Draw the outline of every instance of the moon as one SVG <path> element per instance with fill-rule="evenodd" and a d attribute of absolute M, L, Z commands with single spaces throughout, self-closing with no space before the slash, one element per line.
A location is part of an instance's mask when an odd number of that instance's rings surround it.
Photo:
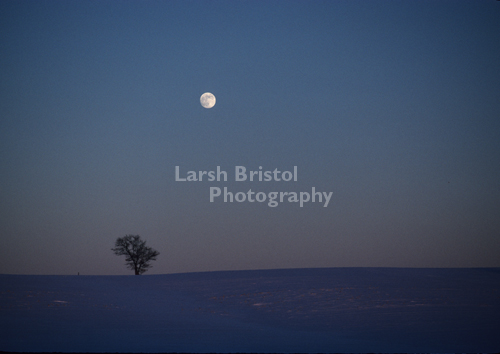
<path fill-rule="evenodd" d="M 216 99 L 214 95 L 212 93 L 209 92 L 203 93 L 200 98 L 200 102 L 203 107 L 207 109 L 208 109 L 212 108 L 215 104 L 216 103 Z"/>

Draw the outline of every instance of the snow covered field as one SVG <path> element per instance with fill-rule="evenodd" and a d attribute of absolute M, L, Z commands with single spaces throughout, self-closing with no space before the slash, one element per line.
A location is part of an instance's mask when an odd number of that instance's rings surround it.
<path fill-rule="evenodd" d="M 325 268 L 320 269 L 303 269 L 240 271 L 132 276 L 56 276 L 0 275 L 0 351 L 211 352 L 500 352 L 500 268 L 459 269 L 359 268 Z"/>

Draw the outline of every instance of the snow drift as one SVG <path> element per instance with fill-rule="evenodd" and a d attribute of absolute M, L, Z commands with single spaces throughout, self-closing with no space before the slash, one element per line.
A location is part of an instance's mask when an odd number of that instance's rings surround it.
<path fill-rule="evenodd" d="M 134 276 L 58 276 L 0 275 L 0 351 L 161 352 L 445 352 L 495 352 L 500 350 L 500 272 L 500 268 L 451 269 L 368 268 L 323 268 L 311 269 L 258 270 Z"/>

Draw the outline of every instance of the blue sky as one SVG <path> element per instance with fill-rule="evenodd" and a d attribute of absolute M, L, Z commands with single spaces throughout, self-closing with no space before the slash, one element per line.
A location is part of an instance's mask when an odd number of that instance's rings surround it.
<path fill-rule="evenodd" d="M 0 3 L 0 273 L 31 274 L 129 274 L 121 259 L 111 252 L 116 237 L 137 233 L 161 253 L 149 273 L 160 273 L 244 269 L 373 266 L 402 267 L 499 267 L 500 243 L 500 58 L 500 3 L 496 1 L 4 1 Z M 209 188 L 214 186 L 235 192 L 312 191 L 333 192 L 329 205 L 284 203 L 272 209 L 263 203 L 209 201 Z M 249 170 L 291 170 L 297 165 L 298 182 L 234 182 L 234 166 L 244 166 Z M 175 182 L 175 165 L 185 171 L 214 170 L 219 166 L 228 173 L 228 182 Z M 203 92 L 212 92 L 217 98 L 216 106 L 205 110 L 198 101 Z"/>

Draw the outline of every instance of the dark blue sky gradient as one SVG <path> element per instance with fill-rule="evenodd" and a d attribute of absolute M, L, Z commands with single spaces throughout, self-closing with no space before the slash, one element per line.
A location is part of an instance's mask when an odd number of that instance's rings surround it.
<path fill-rule="evenodd" d="M 500 267 L 500 1 L 5 1 L 0 2 L 0 273 L 44 274 L 131 274 L 111 251 L 116 237 L 137 233 L 161 253 L 149 273 L 278 268 L 374 266 L 401 267 Z M 255 191 L 334 192 L 327 208 L 318 203 L 283 203 L 272 209 L 265 203 L 209 203 L 209 188 L 215 186 L 237 192 Z M 298 166 L 298 182 L 234 182 L 234 166 L 244 166 L 249 170 L 290 170 Z M 183 170 L 215 170 L 217 166 L 228 172 L 229 182 L 175 182 L 176 165 Z M 207 110 L 199 105 L 200 94 L 210 91 L 218 98 L 214 108 Z"/>

